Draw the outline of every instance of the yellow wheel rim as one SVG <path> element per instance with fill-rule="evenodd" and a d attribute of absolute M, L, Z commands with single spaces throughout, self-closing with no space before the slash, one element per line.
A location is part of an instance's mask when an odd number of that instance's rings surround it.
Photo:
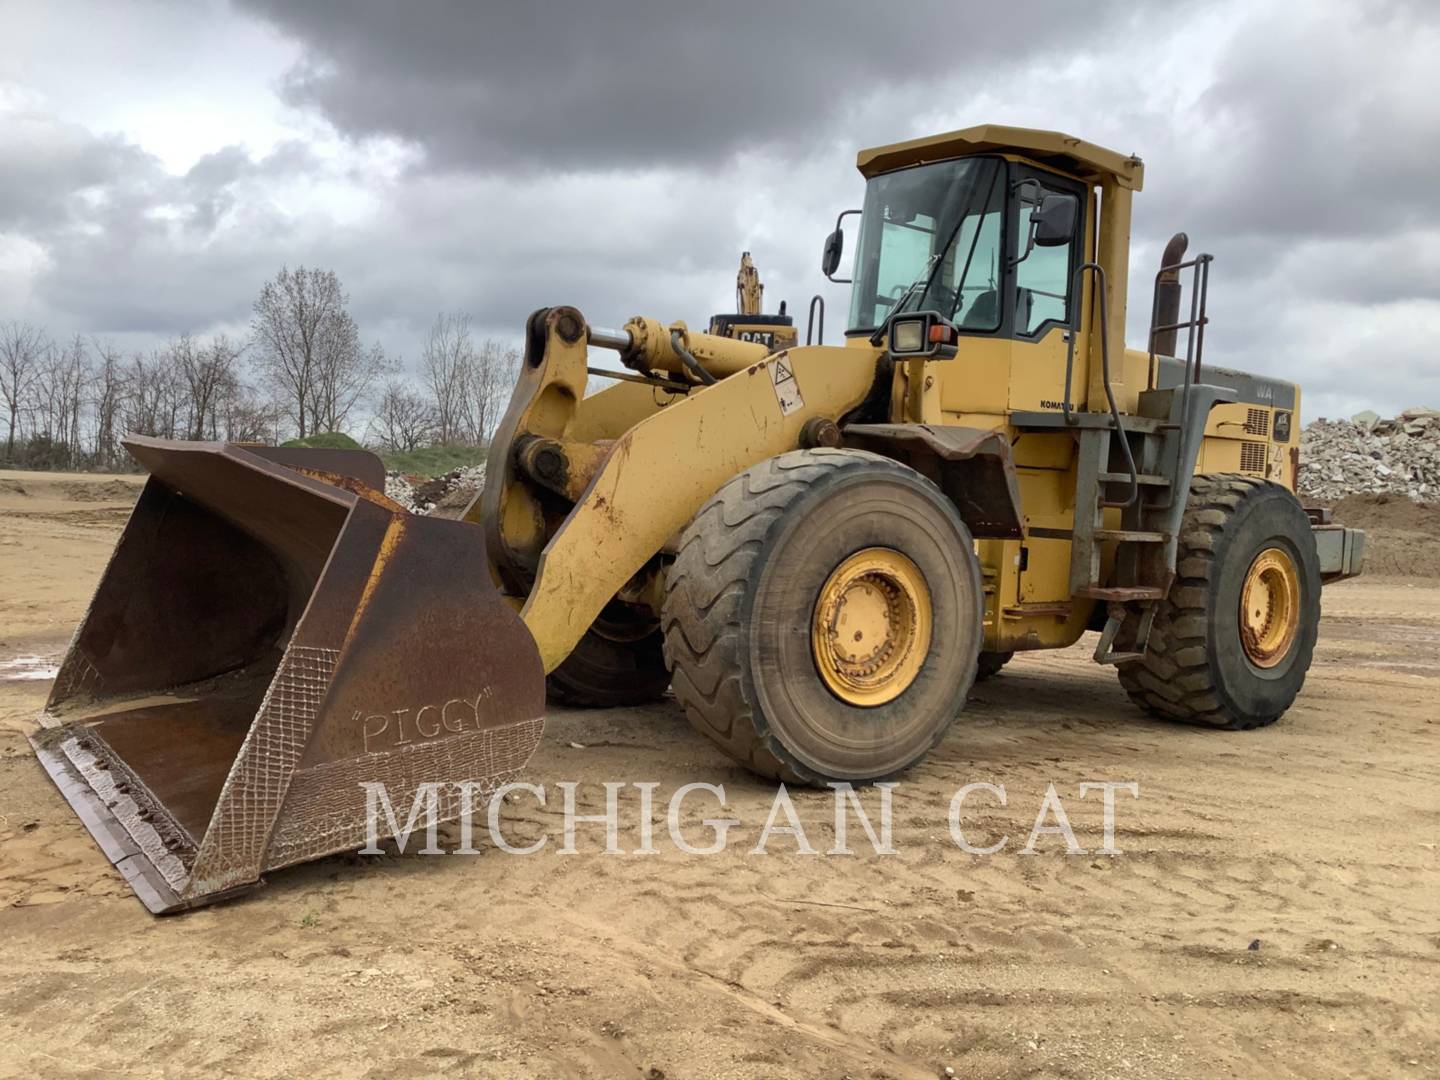
<path fill-rule="evenodd" d="M 1301 595 L 1298 570 L 1292 557 L 1280 548 L 1268 548 L 1258 555 L 1249 568 L 1242 588 L 1239 614 L 1242 645 L 1250 662 L 1261 668 L 1273 668 L 1287 655 L 1297 635 L 1300 615 Z"/>
<path fill-rule="evenodd" d="M 911 685 L 923 666 L 930 645 L 933 623 L 931 599 L 924 577 L 915 563 L 898 551 L 875 547 L 862 550 L 845 559 L 827 578 L 816 601 L 811 628 L 812 651 L 824 684 L 841 700 L 856 706 L 877 706 L 895 699 Z"/>

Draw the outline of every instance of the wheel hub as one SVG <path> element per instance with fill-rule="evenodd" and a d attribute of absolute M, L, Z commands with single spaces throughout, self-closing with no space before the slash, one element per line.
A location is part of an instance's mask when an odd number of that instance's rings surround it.
<path fill-rule="evenodd" d="M 1299 624 L 1301 594 L 1297 567 L 1289 553 L 1279 548 L 1268 548 L 1256 556 L 1247 573 L 1241 592 L 1239 619 L 1242 645 L 1249 660 L 1259 668 L 1275 667 L 1288 653 L 1297 635 Z"/>
<path fill-rule="evenodd" d="M 922 668 L 929 649 L 933 622 L 931 602 L 925 579 L 913 561 L 895 550 L 877 547 L 864 549 L 848 557 L 831 573 L 821 588 L 815 604 L 811 633 L 814 658 L 823 681 L 836 696 L 853 705 L 876 706 L 894 699 L 907 689 Z"/>

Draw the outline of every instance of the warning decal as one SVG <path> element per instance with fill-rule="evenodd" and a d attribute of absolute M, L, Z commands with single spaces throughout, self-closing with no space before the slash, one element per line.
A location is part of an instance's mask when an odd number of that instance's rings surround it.
<path fill-rule="evenodd" d="M 782 415 L 786 417 L 805 406 L 796 377 L 788 362 L 787 354 L 782 352 L 774 358 L 770 366 L 770 372 L 776 396 Z"/>

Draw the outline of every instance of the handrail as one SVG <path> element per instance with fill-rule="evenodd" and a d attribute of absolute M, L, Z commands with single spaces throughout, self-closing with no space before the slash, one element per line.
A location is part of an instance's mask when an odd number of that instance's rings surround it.
<path fill-rule="evenodd" d="M 1188 330 L 1185 357 L 1185 382 L 1198 382 L 1203 345 L 1204 328 L 1209 322 L 1206 311 L 1209 271 L 1214 256 L 1203 252 L 1191 259 L 1162 266 L 1155 276 L 1156 287 L 1152 296 L 1152 316 L 1148 343 L 1148 366 L 1150 389 L 1155 389 L 1158 379 L 1156 343 L 1161 334 L 1172 330 Z M 1159 283 L 1168 272 L 1177 276 L 1186 269 L 1192 270 L 1190 318 L 1171 323 L 1157 324 L 1160 300 Z"/>
<path fill-rule="evenodd" d="M 816 312 L 817 304 L 819 313 L 818 338 L 813 343 L 823 345 L 825 304 L 823 296 L 816 294 L 811 298 L 807 323 L 806 345 L 812 345 L 812 332 L 815 328 Z"/>
<path fill-rule="evenodd" d="M 1082 263 L 1076 270 L 1072 279 L 1072 296 L 1079 298 L 1082 294 L 1082 276 L 1088 270 L 1096 276 L 1103 384 L 1113 425 L 1120 436 L 1120 443 L 1129 476 L 1129 494 L 1120 506 L 1128 507 L 1134 503 L 1139 493 L 1138 471 L 1113 391 L 1110 368 L 1108 306 L 1106 273 L 1101 265 L 1093 261 Z M 1078 330 L 1072 328 L 1068 339 L 1064 395 L 1062 403 L 1062 411 L 1066 424 L 1073 425 L 1079 421 L 1072 414 L 1071 399 L 1075 346 Z"/>
<path fill-rule="evenodd" d="M 1156 275 L 1152 306 L 1151 328 L 1148 343 L 1148 380 L 1150 389 L 1156 389 L 1158 382 L 1157 340 L 1162 333 L 1184 329 L 1187 333 L 1178 415 L 1182 424 L 1187 416 L 1192 387 L 1200 381 L 1204 334 L 1208 319 L 1207 310 L 1209 270 L 1214 256 L 1202 252 L 1193 258 L 1162 266 Z M 1161 280 L 1168 272 L 1178 281 L 1179 275 L 1187 269 L 1192 271 L 1189 319 L 1158 325 Z M 1176 438 L 1176 470 L 1177 480 L 1184 453 L 1184 438 Z"/>

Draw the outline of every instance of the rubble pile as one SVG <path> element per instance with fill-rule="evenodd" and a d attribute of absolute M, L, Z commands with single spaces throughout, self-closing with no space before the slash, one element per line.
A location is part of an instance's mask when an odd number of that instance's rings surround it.
<path fill-rule="evenodd" d="M 478 465 L 458 469 L 430 478 L 391 472 L 386 475 L 385 495 L 416 514 L 430 514 L 440 510 L 462 510 L 484 484 L 484 465 Z M 444 516 L 459 516 L 447 512 Z"/>
<path fill-rule="evenodd" d="M 1304 497 L 1333 501 L 1352 494 L 1381 493 L 1405 494 L 1416 500 L 1440 499 L 1440 410 L 1412 407 L 1393 419 L 1382 418 L 1373 412 L 1362 412 L 1348 420 L 1319 419 L 1306 426 L 1301 435 L 1299 493 Z"/>

